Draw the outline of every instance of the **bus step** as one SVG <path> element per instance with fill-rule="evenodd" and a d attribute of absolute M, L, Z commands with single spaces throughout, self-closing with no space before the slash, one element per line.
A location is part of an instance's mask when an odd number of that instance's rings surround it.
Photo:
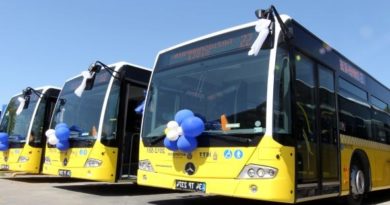
<path fill-rule="evenodd" d="M 137 176 L 133 175 L 122 175 L 118 181 L 119 182 L 135 182 L 137 178 Z"/>

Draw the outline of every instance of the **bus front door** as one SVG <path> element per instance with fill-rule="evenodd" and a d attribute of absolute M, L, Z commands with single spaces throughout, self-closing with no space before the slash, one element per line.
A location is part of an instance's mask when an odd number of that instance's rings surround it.
<path fill-rule="evenodd" d="M 138 166 L 138 154 L 139 150 L 140 130 L 142 115 L 141 113 L 137 113 L 135 110 L 142 102 L 144 99 L 144 92 L 147 86 L 130 83 L 129 85 L 128 82 L 125 86 L 126 93 L 125 96 L 127 96 L 124 103 L 125 107 L 121 113 L 118 114 L 124 115 L 123 120 L 123 132 L 122 139 L 119 143 L 121 148 L 119 160 L 118 166 L 119 176 L 118 180 L 134 180 L 136 177 Z"/>
<path fill-rule="evenodd" d="M 297 184 L 296 197 L 297 201 L 303 201 L 308 198 L 320 198 L 325 195 L 338 195 L 340 186 L 339 175 L 339 157 L 336 106 L 336 102 L 334 84 L 334 72 L 327 68 L 318 64 L 301 54 L 296 54 L 295 87 L 294 91 L 295 95 L 295 121 L 294 132 L 297 140 L 296 155 L 296 180 Z"/>

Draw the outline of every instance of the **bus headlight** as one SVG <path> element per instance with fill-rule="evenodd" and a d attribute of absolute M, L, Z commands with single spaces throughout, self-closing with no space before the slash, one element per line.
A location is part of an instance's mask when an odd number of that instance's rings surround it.
<path fill-rule="evenodd" d="M 102 162 L 101 160 L 93 159 L 94 158 L 89 158 L 85 163 L 84 167 L 97 167 L 101 166 Z"/>
<path fill-rule="evenodd" d="M 18 162 L 20 163 L 24 163 L 29 161 L 29 158 L 25 156 L 21 156 L 18 158 Z"/>
<path fill-rule="evenodd" d="M 244 179 L 260 179 L 258 178 L 267 179 L 274 178 L 277 174 L 278 170 L 276 168 L 258 165 L 255 165 L 251 164 L 244 167 L 239 176 L 239 178 Z"/>
<path fill-rule="evenodd" d="M 139 163 L 139 169 L 142 170 L 152 172 L 154 172 L 154 170 L 149 160 L 140 160 Z"/>

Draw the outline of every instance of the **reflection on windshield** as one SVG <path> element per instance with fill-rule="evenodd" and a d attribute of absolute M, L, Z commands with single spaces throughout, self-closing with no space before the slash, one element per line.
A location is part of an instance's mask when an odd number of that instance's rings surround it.
<path fill-rule="evenodd" d="M 19 105 L 18 97 L 22 97 L 22 95 L 18 95 L 20 96 L 13 97 L 10 102 L 8 106 L 5 114 L 1 122 L 0 129 L 1 132 L 7 132 L 9 136 L 10 147 L 13 147 L 18 144 L 23 144 L 25 143 L 33 113 L 36 107 L 37 101 L 39 100 L 38 96 L 34 95 L 30 95 L 30 101 L 27 109 L 23 109 L 19 115 L 16 114 L 16 111 Z"/>
<path fill-rule="evenodd" d="M 177 111 L 183 109 L 190 109 L 205 122 L 205 134 L 213 134 L 217 133 L 223 135 L 246 134 L 263 133 L 265 126 L 265 112 L 268 68 L 269 56 L 269 50 L 262 50 L 258 57 L 252 57 L 247 55 L 247 49 L 241 52 L 196 62 L 179 67 L 169 69 L 165 69 L 159 72 L 157 67 L 152 80 L 145 111 L 143 131 L 143 137 L 154 137 L 164 135 L 164 130 L 167 122 L 174 119 L 174 116 Z"/>
<path fill-rule="evenodd" d="M 72 141 L 95 141 L 97 137 L 97 133 L 99 128 L 99 121 L 104 99 L 110 79 L 109 73 L 103 70 L 97 74 L 97 75 L 92 89 L 84 91 L 81 97 L 79 97 L 74 94 L 74 90 L 79 86 L 82 80 L 82 76 L 67 82 L 64 87 L 59 98 L 63 99 L 62 102 L 58 101 L 56 105 L 52 124 L 50 125 L 53 130 L 58 123 L 66 123 L 71 131 L 69 139 Z"/>

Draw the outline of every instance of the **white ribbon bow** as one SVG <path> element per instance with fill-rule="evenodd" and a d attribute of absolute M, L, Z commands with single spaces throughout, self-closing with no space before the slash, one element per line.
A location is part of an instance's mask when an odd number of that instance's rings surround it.
<path fill-rule="evenodd" d="M 25 102 L 26 100 L 22 97 L 18 97 L 18 100 L 20 103 L 16 112 L 17 115 L 20 115 L 23 110 L 24 106 L 25 106 Z"/>
<path fill-rule="evenodd" d="M 83 79 L 80 85 L 74 92 L 76 96 L 81 97 L 86 87 L 86 84 L 87 80 L 92 78 L 92 74 L 88 71 L 84 71 L 80 74 L 83 76 Z"/>
<path fill-rule="evenodd" d="M 249 56 L 257 56 L 261 48 L 269 33 L 269 26 L 271 22 L 271 20 L 265 19 L 259 19 L 256 25 L 255 29 L 259 34 L 258 36 L 252 45 L 251 48 L 248 53 Z"/>

